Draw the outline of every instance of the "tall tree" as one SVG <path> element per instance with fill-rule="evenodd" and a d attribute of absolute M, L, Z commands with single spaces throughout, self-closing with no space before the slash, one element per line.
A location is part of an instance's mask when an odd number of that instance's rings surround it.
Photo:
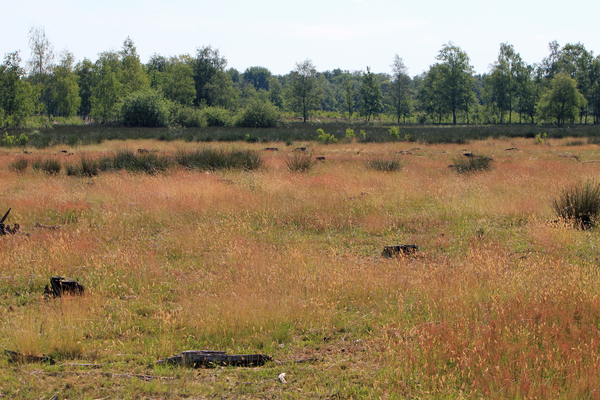
<path fill-rule="evenodd" d="M 258 91 L 262 89 L 268 91 L 269 87 L 270 78 L 272 74 L 267 68 L 259 66 L 250 67 L 245 70 L 243 74 L 243 81 L 244 83 L 253 85 L 256 90 Z"/>
<path fill-rule="evenodd" d="M 457 123 L 457 111 L 465 111 L 468 117 L 469 107 L 472 101 L 474 84 L 473 77 L 473 68 L 470 64 L 470 60 L 466 53 L 456 46 L 451 42 L 443 46 L 436 58 L 440 61 L 439 78 L 441 81 L 437 89 L 442 91 L 441 95 L 441 99 L 452 114 L 453 125 Z"/>
<path fill-rule="evenodd" d="M 79 95 L 81 99 L 79 114 L 85 116 L 89 115 L 91 111 L 91 102 L 92 90 L 94 82 L 94 64 L 88 59 L 86 58 L 75 66 L 75 71 L 78 77 L 79 89 Z"/>
<path fill-rule="evenodd" d="M 392 66 L 392 72 L 390 90 L 391 109 L 399 124 L 402 117 L 405 121 L 407 116 L 410 115 L 411 101 L 410 88 L 411 84 L 411 80 L 408 74 L 408 69 L 405 65 L 402 58 L 396 54 Z"/>
<path fill-rule="evenodd" d="M 74 116 L 78 112 L 81 102 L 81 98 L 79 94 L 78 76 L 74 71 L 74 57 L 72 53 L 66 51 L 61 54 L 59 63 L 54 67 L 52 76 L 50 82 L 51 99 L 49 113 L 56 115 L 68 117 Z"/>
<path fill-rule="evenodd" d="M 53 47 L 46 35 L 43 27 L 34 27 L 32 26 L 29 31 L 28 44 L 31 51 L 31 57 L 27 64 L 31 82 L 38 87 L 38 91 L 40 94 L 40 100 L 45 106 L 48 112 L 50 112 L 51 95 L 49 86 L 50 76 L 54 67 L 54 61 L 55 57 Z"/>
<path fill-rule="evenodd" d="M 366 67 L 366 72 L 362 77 L 360 89 L 360 99 L 359 108 L 363 116 L 366 116 L 367 122 L 369 122 L 371 118 L 377 116 L 381 111 L 383 106 L 382 101 L 383 97 L 380 84 L 377 80 L 375 75 L 370 71 L 370 67 Z"/>
<path fill-rule="evenodd" d="M 295 70 L 291 72 L 291 81 L 286 92 L 286 96 L 289 108 L 293 111 L 301 113 L 304 122 L 306 123 L 311 111 L 319 109 L 321 105 L 320 100 L 322 92 L 317 75 L 316 68 L 310 59 L 307 59 L 302 62 L 296 64 Z"/>
<path fill-rule="evenodd" d="M 17 126 L 22 124 L 29 117 L 34 113 L 36 106 L 36 99 L 39 93 L 29 82 L 24 79 L 25 71 L 20 67 L 21 59 L 18 51 L 5 55 L 4 63 L 0 67 L 0 126 Z"/>
<path fill-rule="evenodd" d="M 205 104 L 211 106 L 213 102 L 211 98 L 211 93 L 214 94 L 213 89 L 216 82 L 212 81 L 211 92 L 210 94 L 207 86 L 218 72 L 224 72 L 227 62 L 225 58 L 220 56 L 219 51 L 209 46 L 205 46 L 197 49 L 195 58 L 193 62 L 195 89 L 196 87 L 196 97 L 194 101 L 195 105 Z"/>
<path fill-rule="evenodd" d="M 178 57 L 172 57 L 166 64 L 162 72 L 162 84 L 157 86 L 162 90 L 165 97 L 168 99 L 185 106 L 191 106 L 196 96 L 195 86 L 193 76 L 194 74 L 193 69 L 189 62 L 186 62 L 187 58 L 185 55 Z"/>
<path fill-rule="evenodd" d="M 150 82 L 148 76 L 144 70 L 142 65 L 135 45 L 131 38 L 127 37 L 123 43 L 122 49 L 119 54 L 120 58 L 120 68 L 117 74 L 124 90 L 123 96 L 149 87 Z"/>
<path fill-rule="evenodd" d="M 518 74 L 522 71 L 523 63 L 519 54 L 515 51 L 513 46 L 503 42 L 500 46 L 499 56 L 497 60 L 492 66 L 491 74 L 487 76 L 487 81 L 486 85 L 490 94 L 490 99 L 498 111 L 500 116 L 500 123 L 503 123 L 504 112 L 508 112 L 510 124 L 512 121 L 512 112 L 516 104 L 518 93 Z"/>
<path fill-rule="evenodd" d="M 419 77 L 418 92 L 419 109 L 432 118 L 436 118 L 438 123 L 441 123 L 443 118 L 449 113 L 448 105 L 444 98 L 444 92 L 442 87 L 443 83 L 442 74 L 442 68 L 441 64 L 433 64 L 424 76 Z"/>
<path fill-rule="evenodd" d="M 563 73 L 558 73 L 552 80 L 549 88 L 540 99 L 539 106 L 540 113 L 546 118 L 551 119 L 556 119 L 558 126 L 562 126 L 568 118 L 573 120 L 579 111 L 579 109 L 586 101 L 582 94 L 577 89 L 577 82 L 567 74 Z"/>
<path fill-rule="evenodd" d="M 40 76 L 48 75 L 51 73 L 54 63 L 54 59 L 55 57 L 53 47 L 45 33 L 44 27 L 35 27 L 31 26 L 29 33 L 28 42 L 31 53 L 31 57 L 27 64 L 31 76 Z"/>

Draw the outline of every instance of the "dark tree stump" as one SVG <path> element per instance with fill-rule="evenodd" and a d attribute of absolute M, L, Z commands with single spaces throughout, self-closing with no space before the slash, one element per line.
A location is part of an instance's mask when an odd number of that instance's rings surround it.
<path fill-rule="evenodd" d="M 185 351 L 172 357 L 167 358 L 156 361 L 155 364 L 175 365 L 196 368 L 206 368 L 222 366 L 230 366 L 251 367 L 262 366 L 267 362 L 272 360 L 271 356 L 260 354 L 238 355 L 228 355 L 223 351 L 204 351 L 192 350 L 190 351 Z"/>
<path fill-rule="evenodd" d="M 390 258 L 395 256 L 406 255 L 413 255 L 418 252 L 418 246 L 413 244 L 411 245 L 401 245 L 385 246 L 382 252 L 382 257 Z"/>
<path fill-rule="evenodd" d="M 63 294 L 75 294 L 79 295 L 83 294 L 85 289 L 83 285 L 79 284 L 76 280 L 60 276 L 55 277 L 50 277 L 50 286 L 46 284 L 44 295 L 51 295 L 54 297 L 62 297 Z"/>

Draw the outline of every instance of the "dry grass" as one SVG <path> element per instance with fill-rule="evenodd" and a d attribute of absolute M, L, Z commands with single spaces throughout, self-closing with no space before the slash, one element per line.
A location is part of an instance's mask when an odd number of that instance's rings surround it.
<path fill-rule="evenodd" d="M 8 223 L 18 222 L 31 236 L 0 237 L 0 347 L 25 353 L 52 355 L 58 365 L 12 364 L 0 357 L 0 396 L 30 398 L 60 394 L 60 398 L 179 398 L 189 397 L 250 398 L 360 398 L 364 397 L 477 398 L 593 398 L 599 387 L 600 277 L 596 268 L 599 244 L 597 229 L 582 231 L 548 221 L 554 219 L 550 200 L 575 177 L 597 177 L 600 165 L 562 156 L 575 150 L 568 142 L 547 140 L 543 147 L 525 139 L 469 143 L 467 151 L 494 156 L 494 170 L 463 177 L 446 168 L 465 145 L 422 145 L 413 154 L 400 156 L 404 169 L 391 175 L 364 168 L 366 159 L 393 157 L 404 144 L 336 144 L 311 148 L 329 160 L 309 175 L 291 173 L 285 163 L 290 148 L 263 154 L 265 167 L 258 171 L 195 172 L 182 169 L 154 176 L 112 172 L 90 178 L 12 171 L 9 166 L 23 154 L 0 153 L 1 211 L 13 207 Z M 146 366 L 156 360 L 189 349 L 226 350 L 231 353 L 265 353 L 280 361 L 317 357 L 318 363 L 270 365 L 260 368 L 193 371 Z M 110 143 L 75 149 L 75 156 L 97 157 L 120 148 L 148 148 L 171 154 L 189 145 L 151 141 Z M 87 287 L 84 297 L 43 300 L 41 293 L 53 274 L 76 278 Z M 418 244 L 421 252 L 418 257 L 389 259 L 379 257 L 384 244 Z M 578 157 L 593 161 L 599 154 L 595 145 L 577 147 Z M 174 378 L 147 382 L 121 376 L 127 372 Z M 104 364 L 99 372 L 68 366 L 70 362 Z M 59 231 L 35 230 L 35 222 L 63 226 Z M 51 156 L 59 150 L 36 151 L 30 157 Z M 288 385 L 276 382 L 279 372 L 287 372 Z M 264 144 L 239 144 L 250 150 L 265 148 Z"/>

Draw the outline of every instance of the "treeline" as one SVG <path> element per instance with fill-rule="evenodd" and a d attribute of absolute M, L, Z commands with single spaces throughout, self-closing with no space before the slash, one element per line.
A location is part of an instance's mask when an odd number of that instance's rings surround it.
<path fill-rule="evenodd" d="M 297 63 L 293 71 L 283 76 L 274 75 L 263 66 L 249 67 L 243 72 L 227 67 L 227 60 L 212 46 L 198 48 L 194 55 L 165 56 L 154 54 L 145 65 L 141 62 L 134 43 L 129 37 L 125 40 L 121 50 L 100 53 L 95 63 L 88 59 L 76 62 L 74 55 L 66 51 L 56 56 L 42 28 L 31 28 L 29 39 L 32 58 L 23 66 L 19 51 L 6 54 L 0 69 L 0 127 L 24 126 L 32 118 L 49 119 L 83 117 L 98 123 L 117 123 L 129 126 L 224 126 L 267 127 L 279 125 L 282 115 L 297 116 L 306 122 L 313 115 L 371 120 L 384 117 L 399 123 L 441 124 L 446 123 L 486 124 L 551 122 L 561 125 L 565 123 L 600 124 L 600 59 L 580 43 L 561 46 L 555 42 L 549 43 L 550 54 L 539 63 L 527 64 L 511 44 L 501 43 L 498 57 L 487 74 L 475 74 L 467 53 L 452 43 L 445 44 L 437 55 L 437 63 L 418 76 L 410 77 L 401 57 L 394 56 L 390 73 L 373 73 L 368 66 L 365 71 L 336 70 L 319 72 L 310 60 Z"/>

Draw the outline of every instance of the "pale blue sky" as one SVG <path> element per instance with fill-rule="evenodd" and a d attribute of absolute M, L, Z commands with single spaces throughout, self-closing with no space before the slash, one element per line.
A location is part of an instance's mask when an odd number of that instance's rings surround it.
<path fill-rule="evenodd" d="M 43 27 L 56 52 L 67 49 L 79 60 L 85 57 L 95 61 L 99 52 L 120 49 L 125 37 L 132 37 L 144 64 L 153 53 L 169 56 L 195 52 L 196 48 L 208 45 L 218 49 L 228 61 L 228 66 L 242 71 L 251 66 L 264 66 L 276 74 L 285 74 L 293 69 L 296 62 L 310 58 L 319 71 L 336 69 L 363 70 L 369 65 L 373 72 L 389 72 L 395 54 L 401 55 L 412 76 L 430 68 L 443 44 L 452 41 L 466 51 L 477 73 L 487 72 L 490 64 L 496 60 L 500 43 L 511 43 L 527 63 L 540 62 L 548 53 L 548 43 L 555 39 L 561 44 L 581 42 L 596 54 L 600 53 L 600 32 L 598 25 L 600 2 L 586 0 L 570 3 L 554 0 L 542 2 L 508 0 L 503 2 L 465 0 L 457 1 L 331 0 L 219 0 L 215 1 L 169 0 L 51 0 L 13 0 L 1 6 L 0 41 L 0 55 L 20 49 L 24 63 L 30 56 L 27 39 L 30 26 Z"/>

